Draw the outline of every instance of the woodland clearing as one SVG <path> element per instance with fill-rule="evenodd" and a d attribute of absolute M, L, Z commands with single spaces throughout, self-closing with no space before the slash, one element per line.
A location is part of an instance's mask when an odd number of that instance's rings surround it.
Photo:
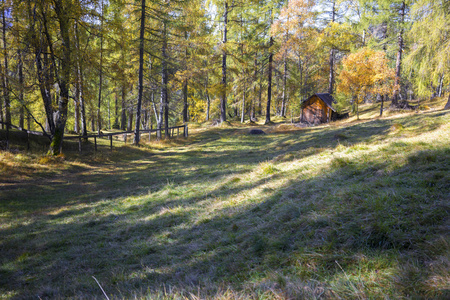
<path fill-rule="evenodd" d="M 378 111 L 375 104 L 361 107 L 360 120 L 350 119 L 310 128 L 300 128 L 289 124 L 259 125 L 268 134 L 256 136 L 246 134 L 252 126 L 233 125 L 224 126 L 192 125 L 191 138 L 133 146 L 125 146 L 84 157 L 71 152 L 55 158 L 24 152 L 0 152 L 0 299 L 26 299 L 34 297 L 45 299 L 101 299 L 105 297 L 93 277 L 97 279 L 110 299 L 208 299 L 421 298 L 446 298 L 450 297 L 449 216 L 450 182 L 450 111 L 436 110 L 387 114 L 382 118 L 372 118 Z"/>

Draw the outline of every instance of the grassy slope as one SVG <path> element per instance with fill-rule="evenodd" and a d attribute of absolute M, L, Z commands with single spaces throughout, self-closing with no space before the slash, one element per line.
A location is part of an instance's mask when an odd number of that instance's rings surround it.
<path fill-rule="evenodd" d="M 109 297 L 170 298 L 296 298 L 448 298 L 450 294 L 449 218 L 450 180 L 450 111 L 435 111 L 419 114 L 403 115 L 357 122 L 352 120 L 314 128 L 294 128 L 285 124 L 265 128 L 270 134 L 263 136 L 248 136 L 246 127 L 197 128 L 189 141 L 139 148 L 125 147 L 116 149 L 112 155 L 105 151 L 90 161 L 77 157 L 49 160 L 38 156 L 0 152 L 0 298 L 102 298 L 102 292 L 91 276 L 98 278 Z M 362 117 L 377 114 L 371 107 L 362 108 Z"/>

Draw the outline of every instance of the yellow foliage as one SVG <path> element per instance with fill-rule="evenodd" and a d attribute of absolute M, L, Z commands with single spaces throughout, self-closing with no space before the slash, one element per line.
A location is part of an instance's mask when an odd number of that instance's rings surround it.
<path fill-rule="evenodd" d="M 394 88 L 394 82 L 395 74 L 394 69 L 389 67 L 387 59 L 384 52 L 371 50 L 373 49 L 363 48 L 357 52 L 349 55 L 343 59 L 342 65 L 342 69 L 338 77 L 339 83 L 337 87 L 337 91 L 353 97 L 355 100 L 359 101 L 363 99 L 364 95 L 371 93 L 379 93 L 383 95 L 393 92 Z"/>
<path fill-rule="evenodd" d="M 282 42 L 278 53 L 283 56 L 293 52 L 303 53 L 312 51 L 312 49 L 307 49 L 316 47 L 310 42 L 312 34 L 313 36 L 317 32 L 307 25 L 313 22 L 314 14 L 313 9 L 314 5 L 314 1 L 308 0 L 292 0 L 287 3 L 287 5 L 281 9 L 280 15 L 277 21 L 275 21 L 271 28 L 271 34 Z"/>
<path fill-rule="evenodd" d="M 190 115 L 192 119 L 193 120 L 197 122 L 202 122 L 205 120 L 206 112 L 206 102 L 196 97 L 193 96 L 189 98 L 189 109 Z"/>
<path fill-rule="evenodd" d="M 358 40 L 358 36 L 354 33 L 351 26 L 347 23 L 341 24 L 336 22 L 332 22 L 323 30 L 318 39 L 318 47 L 326 47 L 336 49 L 343 51 L 349 51 L 352 47 Z"/>

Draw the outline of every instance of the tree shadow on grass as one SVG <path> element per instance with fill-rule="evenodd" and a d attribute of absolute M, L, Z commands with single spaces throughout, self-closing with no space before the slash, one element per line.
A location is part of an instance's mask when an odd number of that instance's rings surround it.
<path fill-rule="evenodd" d="M 113 174 L 106 169 L 96 173 L 84 172 L 71 183 L 62 182 L 57 186 L 31 185 L 23 191 L 2 192 L 2 212 L 28 216 L 19 226 L 3 227 L 0 231 L 1 275 L 9 278 L 0 282 L 0 291 L 15 293 L 18 299 L 39 295 L 43 298 L 101 298 L 102 294 L 91 276 L 96 276 L 109 294 L 118 297 L 145 294 L 147 289 L 159 290 L 163 284 L 194 292 L 199 288 L 212 295 L 220 288 L 230 286 L 245 293 L 250 289 L 266 291 L 274 289 L 293 299 L 302 295 L 295 286 L 305 287 L 317 286 L 327 291 L 329 297 L 354 297 L 354 285 L 367 297 L 445 297 L 447 292 L 437 284 L 433 287 L 433 278 L 445 278 L 449 271 L 436 266 L 449 248 L 441 238 L 447 236 L 449 187 L 449 149 L 419 151 L 408 156 L 406 165 L 387 171 L 388 165 L 375 159 L 369 162 L 343 161 L 331 165 L 323 175 L 307 179 L 290 175 L 290 181 L 274 189 L 263 188 L 266 182 L 281 180 L 286 174 L 263 176 L 251 183 L 232 180 L 252 171 L 261 161 L 273 159 L 286 151 L 301 152 L 304 158 L 337 146 L 336 134 L 342 129 L 326 129 L 321 137 L 307 136 L 303 132 L 291 135 L 269 135 L 261 139 L 242 137 L 214 139 L 202 145 L 207 151 L 188 150 L 182 155 L 175 150 L 149 156 L 138 148 L 134 154 L 139 160 L 142 153 L 150 163 L 130 160 L 128 166 Z M 357 143 L 387 135 L 391 124 L 383 121 L 379 123 L 359 124 L 349 130 L 348 143 Z M 217 186 L 183 195 L 182 186 L 207 181 L 211 176 L 218 180 Z M 255 197 L 230 205 L 221 205 L 220 201 L 240 200 L 232 196 L 248 193 L 257 189 L 262 189 Z M 411 126 L 431 126 L 417 118 Z M 138 204 L 126 204 L 132 194 L 139 199 Z M 226 165 L 247 165 L 244 169 L 227 169 Z M 236 141 L 248 146 L 232 149 Z M 210 211 L 205 207 L 217 203 L 218 207 Z M 368 132 L 358 135 L 365 127 Z"/>
<path fill-rule="evenodd" d="M 448 245 L 441 241 L 447 234 L 444 225 L 448 224 L 449 168 L 450 153 L 447 149 L 413 152 L 408 156 L 407 163 L 389 174 L 381 172 L 374 176 L 373 167 L 378 161 L 361 163 L 357 161 L 330 167 L 327 175 L 304 179 L 292 177 L 290 182 L 258 196 L 262 199 L 219 208 L 201 215 L 203 197 L 156 200 L 150 196 L 139 205 L 113 210 L 115 198 L 88 208 L 73 208 L 55 215 L 41 215 L 21 227 L 1 230 L 2 275 L 9 279 L 0 281 L 1 291 L 15 292 L 18 299 L 37 295 L 50 298 L 66 297 L 85 298 L 102 298 L 101 292 L 91 276 L 98 278 L 109 295 L 119 297 L 145 294 L 148 288 L 157 291 L 163 285 L 194 292 L 199 288 L 206 293 L 214 293 L 225 285 L 246 293 L 251 289 L 265 291 L 276 290 L 286 297 L 296 298 L 302 295 L 294 286 L 307 287 L 314 283 L 322 289 L 327 297 L 351 297 L 357 295 L 368 297 L 444 297 L 449 294 L 444 288 L 432 284 L 432 279 L 448 275 L 448 270 L 433 266 L 448 252 Z M 218 198 L 261 187 L 266 181 L 281 179 L 275 176 L 245 184 L 237 182 L 224 189 L 220 186 L 209 192 Z M 427 173 L 423 178 L 417 178 L 417 168 Z"/>

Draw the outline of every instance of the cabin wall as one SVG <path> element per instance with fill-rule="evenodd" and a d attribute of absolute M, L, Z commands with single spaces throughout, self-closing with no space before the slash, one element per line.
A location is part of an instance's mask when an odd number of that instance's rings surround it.
<path fill-rule="evenodd" d="M 302 111 L 302 122 L 307 122 L 313 124 L 317 124 L 324 123 L 328 122 L 330 116 L 332 115 L 327 111 L 331 111 L 325 103 L 318 97 L 314 97 L 304 103 Z"/>

